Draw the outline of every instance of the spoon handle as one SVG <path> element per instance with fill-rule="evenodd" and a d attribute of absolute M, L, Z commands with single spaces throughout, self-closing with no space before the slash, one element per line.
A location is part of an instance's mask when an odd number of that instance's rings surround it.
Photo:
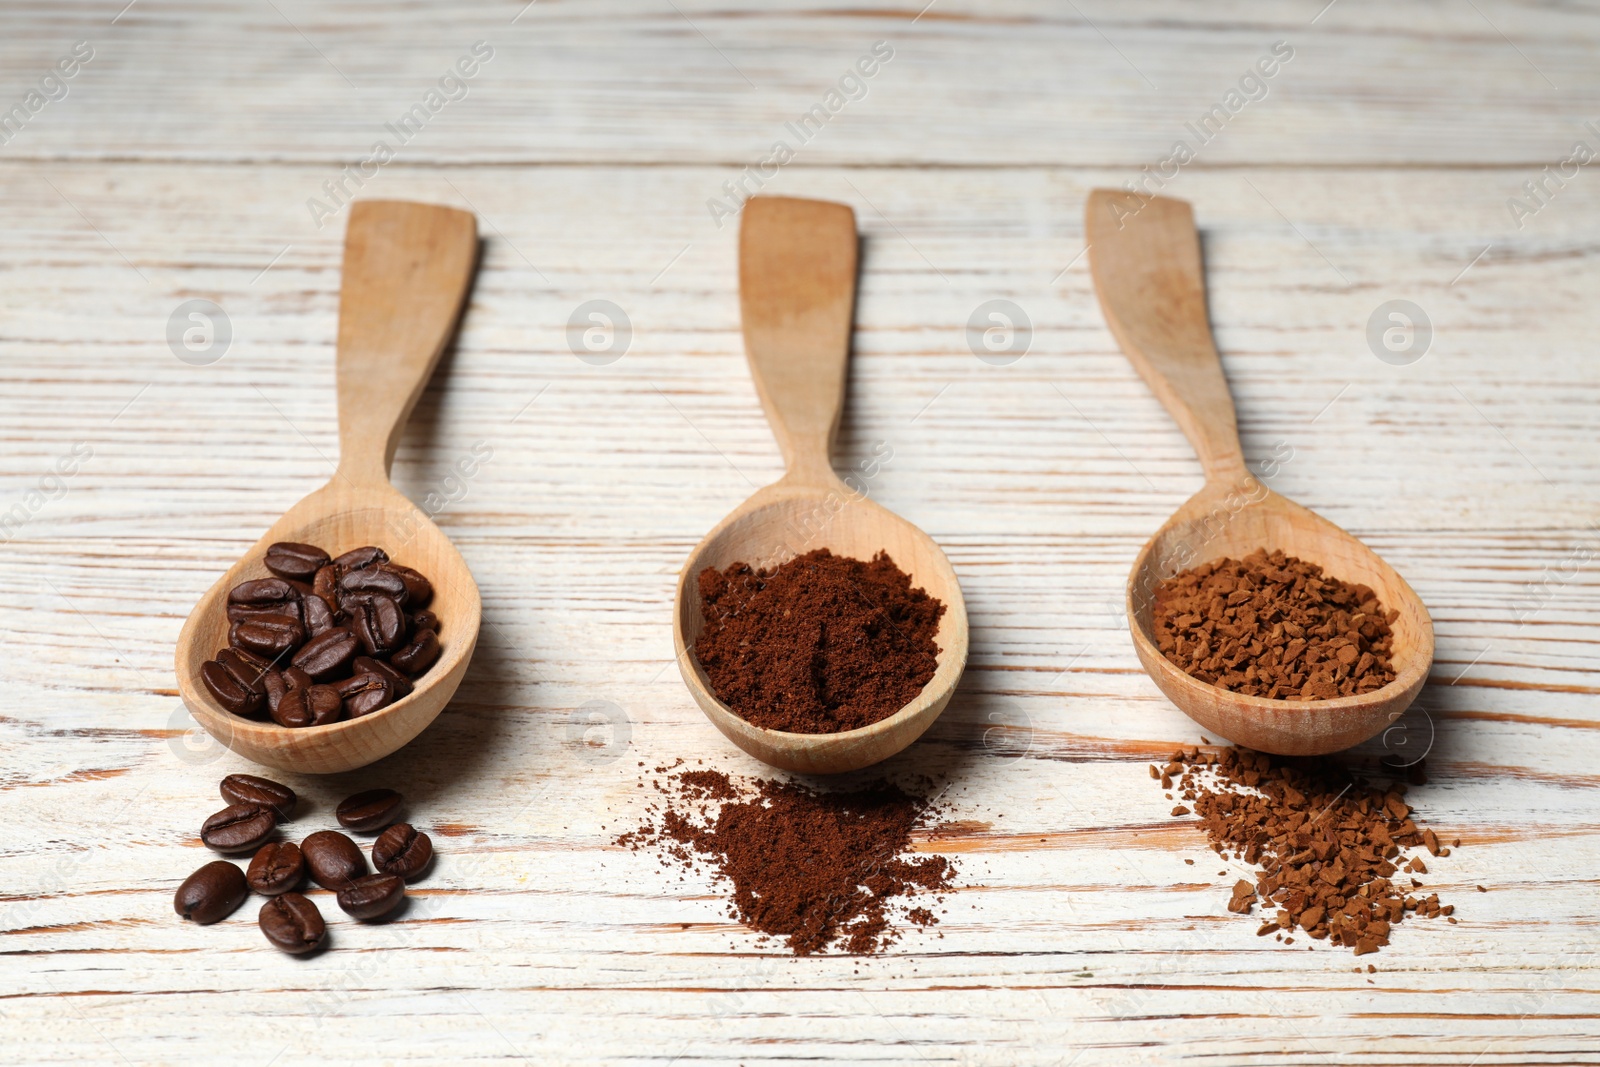
<path fill-rule="evenodd" d="M 1208 480 L 1237 478 L 1245 473 L 1234 408 L 1208 321 L 1200 246 L 1190 203 L 1177 199 L 1141 196 L 1120 190 L 1093 190 L 1086 203 L 1086 234 L 1095 289 L 1108 324 L 1128 358 L 1195 447 Z"/>
<path fill-rule="evenodd" d="M 472 214 L 455 209 L 409 202 L 364 200 L 352 205 L 344 246 L 337 349 L 337 381 L 340 436 L 340 475 L 356 484 L 385 484 L 402 428 L 431 375 L 454 328 L 469 288 L 477 256 L 476 220 Z"/>
<path fill-rule="evenodd" d="M 743 208 L 740 238 L 740 288 L 743 331 L 749 366 L 764 408 L 787 465 L 789 482 L 832 487 L 838 481 L 830 465 L 831 446 L 843 406 L 856 284 L 858 240 L 853 209 L 843 204 L 794 198 L 754 197 Z"/>

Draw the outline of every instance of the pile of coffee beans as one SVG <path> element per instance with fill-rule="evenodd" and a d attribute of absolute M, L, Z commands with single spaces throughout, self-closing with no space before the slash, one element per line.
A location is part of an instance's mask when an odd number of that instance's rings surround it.
<path fill-rule="evenodd" d="M 434 591 L 428 579 L 417 571 L 392 562 L 381 548 L 366 545 L 333 558 L 316 546 L 281 541 L 268 547 L 264 563 L 274 577 L 245 581 L 228 593 L 229 645 L 201 667 L 203 685 L 225 709 L 244 718 L 270 719 L 284 728 L 320 726 L 373 713 L 412 693 L 412 682 L 435 664 L 441 653 L 438 618 L 427 609 Z"/>
<path fill-rule="evenodd" d="M 317 830 L 298 843 L 274 839 L 281 824 L 292 819 L 298 798 L 290 788 L 264 778 L 236 773 L 222 780 L 219 791 L 229 805 L 203 822 L 201 842 L 224 855 L 254 853 L 246 872 L 227 860 L 212 861 L 195 871 L 179 887 L 173 900 L 176 914 L 200 924 L 212 924 L 229 916 L 254 892 L 268 898 L 257 918 L 263 934 L 273 946 L 292 954 L 305 954 L 323 946 L 327 928 L 316 903 L 300 891 L 307 879 L 334 894 L 338 906 L 355 919 L 374 920 L 390 915 L 406 898 L 406 884 L 420 877 L 430 866 L 434 854 L 430 836 L 398 820 L 405 801 L 400 793 L 385 788 L 355 794 L 339 804 L 334 815 L 344 829 L 378 835 L 371 848 L 372 871 L 360 846 L 342 831 Z"/>

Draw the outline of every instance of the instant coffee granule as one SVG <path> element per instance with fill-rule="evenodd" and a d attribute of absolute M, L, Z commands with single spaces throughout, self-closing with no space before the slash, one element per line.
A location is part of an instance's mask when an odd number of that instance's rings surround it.
<path fill-rule="evenodd" d="M 1184 802 L 1173 809 L 1173 816 L 1195 815 L 1215 852 L 1260 867 L 1254 883 L 1240 879 L 1232 889 L 1228 910 L 1248 915 L 1259 902 L 1265 911 L 1257 936 L 1275 933 L 1279 940 L 1292 945 L 1295 932 L 1352 948 L 1356 955 L 1371 953 L 1388 944 L 1392 927 L 1411 915 L 1444 916 L 1453 924 L 1454 905 L 1441 905 L 1437 893 L 1422 895 L 1423 884 L 1415 875 L 1428 873 L 1424 859 L 1402 855 L 1421 846 L 1434 856 L 1449 856 L 1432 829 L 1419 829 L 1404 798 L 1405 782 L 1382 788 L 1364 782 L 1340 763 L 1325 759 L 1286 759 L 1235 747 L 1212 752 L 1191 748 L 1175 750 L 1165 767 L 1150 766 L 1150 775 Z"/>
<path fill-rule="evenodd" d="M 1226 558 L 1210 562 L 1163 581 L 1155 590 L 1153 620 L 1158 647 L 1168 660 L 1194 678 L 1228 691 L 1273 699 L 1312 701 L 1373 692 L 1393 680 L 1390 624 L 1399 613 L 1385 611 L 1370 588 L 1323 575 L 1321 567 L 1282 553 L 1258 550 L 1241 560 Z"/>
<path fill-rule="evenodd" d="M 683 770 L 655 783 L 665 802 L 644 825 L 617 838 L 616 843 L 637 851 L 650 847 L 687 871 L 710 871 L 730 888 L 730 915 L 752 930 L 784 940 L 795 955 L 810 955 L 838 943 L 851 954 L 879 953 L 901 935 L 891 918 L 898 911 L 903 922 L 926 929 L 939 921 L 922 897 L 941 903 L 940 891 L 950 889 L 955 868 L 941 855 L 910 856 L 912 831 L 923 828 L 935 810 L 929 802 L 886 783 L 855 791 L 819 793 L 795 783 L 736 781 L 718 770 Z"/>
<path fill-rule="evenodd" d="M 718 699 L 758 727 L 797 733 L 831 733 L 863 727 L 889 717 L 916 698 L 936 673 L 939 649 L 934 640 L 945 605 L 919 587 L 882 551 L 869 562 L 838 556 L 820 548 L 765 571 L 738 562 L 721 572 L 709 567 L 698 576 L 705 626 L 694 649 Z"/>

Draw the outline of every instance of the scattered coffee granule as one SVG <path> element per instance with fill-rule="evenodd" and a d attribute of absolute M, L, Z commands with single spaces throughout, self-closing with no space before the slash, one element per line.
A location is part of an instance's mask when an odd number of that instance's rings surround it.
<path fill-rule="evenodd" d="M 1395 884 L 1395 876 L 1426 872 L 1420 857 L 1403 857 L 1404 850 L 1422 847 L 1437 856 L 1449 856 L 1450 848 L 1440 846 L 1433 831 L 1419 829 L 1404 798 L 1405 782 L 1381 789 L 1358 778 L 1339 763 L 1326 759 L 1287 759 L 1235 747 L 1211 752 L 1191 748 L 1174 751 L 1165 768 L 1194 810 L 1215 852 L 1261 867 L 1254 884 L 1240 879 L 1233 888 L 1227 910 L 1248 915 L 1256 903 L 1277 905 L 1258 929 L 1258 936 L 1300 928 L 1312 937 L 1353 948 L 1356 956 L 1372 952 L 1389 943 L 1390 929 L 1410 914 L 1451 917 L 1454 905 L 1440 905 L 1437 894 L 1420 895 L 1421 881 L 1408 876 L 1409 891 Z"/>
<path fill-rule="evenodd" d="M 838 941 L 852 954 L 878 953 L 900 936 L 891 923 L 891 907 L 899 901 L 949 890 L 955 867 L 942 855 L 908 856 L 913 830 L 923 829 L 934 810 L 929 802 L 888 783 L 852 792 L 818 793 L 797 784 L 768 781 L 738 783 L 719 771 L 689 770 L 673 773 L 653 784 L 665 796 L 665 807 L 654 811 L 655 819 L 617 838 L 616 843 L 636 851 L 651 846 L 691 872 L 708 868 L 731 887 L 730 914 L 749 928 L 784 940 L 795 955 L 810 955 Z M 924 902 L 904 912 L 904 921 L 926 929 L 938 920 Z"/>
<path fill-rule="evenodd" d="M 1373 692 L 1393 681 L 1390 625 L 1399 613 L 1385 612 L 1372 589 L 1324 575 L 1320 567 L 1278 551 L 1268 555 L 1263 548 L 1239 560 L 1227 558 L 1207 563 L 1163 581 L 1155 591 L 1153 620 L 1159 649 L 1170 662 L 1199 680 L 1233 693 L 1294 701 L 1320 700 Z"/>
<path fill-rule="evenodd" d="M 717 697 L 747 721 L 764 728 L 797 733 L 830 733 L 860 728 L 887 718 L 915 699 L 936 672 L 939 649 L 934 640 L 945 606 L 912 582 L 883 551 L 867 563 L 818 549 L 765 571 L 737 562 L 721 573 L 709 567 L 698 576 L 705 626 L 694 649 Z"/>

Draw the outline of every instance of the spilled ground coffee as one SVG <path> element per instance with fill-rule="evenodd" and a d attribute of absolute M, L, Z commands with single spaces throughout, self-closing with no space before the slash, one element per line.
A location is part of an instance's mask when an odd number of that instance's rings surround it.
<path fill-rule="evenodd" d="M 869 562 L 834 555 L 820 548 L 765 571 L 737 562 L 721 573 L 709 567 L 698 576 L 705 626 L 694 649 L 717 697 L 747 721 L 764 728 L 799 733 L 830 733 L 860 728 L 887 718 L 915 699 L 936 672 L 939 649 L 934 640 L 945 606 L 920 588 L 882 551 Z"/>
<path fill-rule="evenodd" d="M 938 893 L 951 887 L 954 866 L 940 855 L 909 856 L 912 831 L 926 826 L 934 810 L 929 802 L 888 783 L 853 792 L 818 793 L 796 784 L 735 779 L 714 770 L 680 770 L 654 782 L 664 804 L 652 808 L 653 819 L 616 839 L 619 846 L 656 849 L 669 861 L 694 871 L 709 870 L 730 888 L 730 915 L 752 929 L 783 940 L 796 955 L 810 955 L 838 942 L 849 954 L 877 953 L 899 937 L 891 915 L 900 914 L 905 922 L 925 928 L 938 922 L 929 905 L 943 901 Z M 896 908 L 909 898 L 927 898 L 926 903 Z"/>
<path fill-rule="evenodd" d="M 1173 816 L 1195 815 L 1215 852 L 1260 867 L 1254 884 L 1240 879 L 1233 888 L 1228 910 L 1246 915 L 1260 902 L 1264 920 L 1256 932 L 1293 945 L 1296 933 L 1352 948 L 1358 956 L 1388 945 L 1391 928 L 1409 915 L 1444 916 L 1453 924 L 1454 905 L 1440 905 L 1437 894 L 1422 895 L 1423 883 L 1415 876 L 1428 873 L 1425 861 L 1402 853 L 1422 846 L 1435 857 L 1450 855 L 1432 830 L 1419 829 L 1404 798 L 1404 782 L 1380 789 L 1355 777 L 1346 767 L 1329 759 L 1288 759 L 1234 747 L 1212 752 L 1192 748 L 1175 750 L 1165 767 L 1150 766 L 1151 775 L 1184 802 L 1173 809 Z"/>
<path fill-rule="evenodd" d="M 1318 566 L 1279 552 L 1256 551 L 1243 560 L 1223 559 L 1209 562 L 1164 581 L 1156 588 L 1153 619 L 1158 647 L 1167 659 L 1193 677 L 1227 691 L 1273 699 L 1308 701 L 1363 694 L 1382 688 L 1395 678 L 1390 657 L 1394 612 L 1385 613 L 1372 589 L 1325 576 Z"/>

